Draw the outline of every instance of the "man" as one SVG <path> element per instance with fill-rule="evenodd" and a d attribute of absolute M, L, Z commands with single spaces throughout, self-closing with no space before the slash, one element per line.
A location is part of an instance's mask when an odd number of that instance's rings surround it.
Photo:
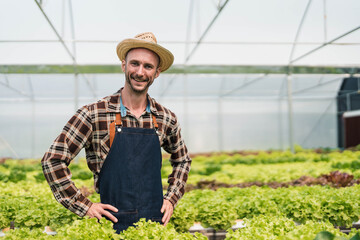
<path fill-rule="evenodd" d="M 169 110 L 158 103 L 147 94 L 149 88 L 160 73 L 166 70 L 172 65 L 174 57 L 170 51 L 157 44 L 155 36 L 151 33 L 142 33 L 131 39 L 125 39 L 117 45 L 117 53 L 121 61 L 121 66 L 126 78 L 125 85 L 116 93 L 97 102 L 80 108 L 68 122 L 60 134 L 43 157 L 42 164 L 44 174 L 57 201 L 79 216 L 86 216 L 100 218 L 105 217 L 114 222 L 114 228 L 118 233 L 142 218 L 160 222 L 166 225 L 169 221 L 175 206 L 184 193 L 184 189 L 190 168 L 191 161 L 180 133 L 180 129 L 176 116 Z M 83 148 L 85 148 L 87 163 L 94 176 L 94 183 L 96 191 L 100 193 L 101 203 L 93 203 L 83 195 L 71 180 L 71 174 L 68 167 L 71 161 L 79 152 Z M 168 178 L 169 186 L 167 192 L 163 197 L 161 178 L 161 147 L 171 155 L 170 159 L 173 169 Z"/>

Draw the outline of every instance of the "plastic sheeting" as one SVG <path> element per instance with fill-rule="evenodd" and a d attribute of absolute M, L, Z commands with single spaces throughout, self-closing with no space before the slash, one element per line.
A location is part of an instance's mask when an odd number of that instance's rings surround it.
<path fill-rule="evenodd" d="M 286 81 L 286 75 L 282 74 L 176 74 L 162 74 L 150 88 L 150 95 L 170 109 L 178 116 L 184 137 L 190 151 L 197 152 L 267 149 L 289 149 L 289 126 Z M 88 74 L 87 79 L 92 87 L 90 88 L 84 77 L 78 77 L 78 101 L 75 101 L 75 74 L 8 74 L 0 76 L 0 81 L 5 82 L 5 75 L 10 86 L 0 85 L 0 156 L 21 157 L 41 157 L 60 132 L 62 128 L 78 107 L 88 104 L 117 91 L 124 83 L 124 74 Z M 304 74 L 306 75 L 293 75 L 293 101 L 294 143 L 308 148 L 337 146 L 336 97 L 344 75 Z M 26 96 L 8 87 L 20 89 Z"/>

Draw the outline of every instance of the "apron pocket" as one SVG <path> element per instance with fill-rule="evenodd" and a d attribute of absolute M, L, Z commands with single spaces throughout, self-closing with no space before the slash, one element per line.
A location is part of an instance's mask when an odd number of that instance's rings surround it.
<path fill-rule="evenodd" d="M 152 210 L 140 210 L 139 217 L 140 218 L 146 218 L 148 220 L 152 220 L 150 221 L 162 223 L 163 213 L 160 212 L 160 210 L 156 211 Z"/>
<path fill-rule="evenodd" d="M 162 218 L 151 218 L 150 220 L 153 222 L 157 222 L 161 224 L 162 224 Z"/>
<path fill-rule="evenodd" d="M 118 219 L 118 223 L 114 223 L 113 227 L 116 231 L 116 233 L 120 233 L 121 231 L 125 230 L 130 226 L 134 226 L 133 224 L 137 222 L 139 220 L 138 211 L 133 209 L 132 210 L 128 210 L 116 212 L 112 212 L 112 214 Z"/>

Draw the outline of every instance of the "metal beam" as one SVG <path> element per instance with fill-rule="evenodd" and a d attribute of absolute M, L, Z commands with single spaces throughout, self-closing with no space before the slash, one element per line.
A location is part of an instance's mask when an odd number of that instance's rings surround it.
<path fill-rule="evenodd" d="M 22 91 L 10 86 L 9 84 L 6 84 L 2 82 L 0 82 L 0 84 L 12 90 L 13 91 L 17 92 L 17 93 L 26 97 L 31 98 L 31 96 Z M 28 102 L 28 99 L 27 100 Z"/>
<path fill-rule="evenodd" d="M 78 68 L 77 65 L 76 61 L 75 61 L 73 65 L 76 70 L 75 73 L 75 84 L 77 87 L 78 81 L 78 76 L 80 72 L 81 76 L 85 79 L 85 81 L 90 89 L 90 90 L 92 93 L 94 98 L 96 98 L 96 93 L 94 88 L 85 74 L 81 73 Z M 71 27 L 71 31 L 72 39 L 75 40 L 75 30 L 73 14 L 72 5 L 72 1 L 70 0 L 68 0 L 69 10 L 70 19 Z M 72 43 L 73 51 L 73 53 L 75 58 L 75 60 L 77 56 L 76 51 L 76 43 L 74 40 Z M 78 108 L 78 107 L 75 103 L 76 108 Z M 76 86 L 75 88 L 77 88 Z M 77 89 L 76 91 L 78 91 Z M 76 95 L 78 95 L 77 93 Z"/>
<path fill-rule="evenodd" d="M 330 103 L 325 110 L 318 119 L 315 123 L 313 127 L 311 129 L 308 134 L 303 140 L 301 144 L 303 146 L 311 135 L 315 132 L 314 131 L 321 121 L 326 113 L 328 112 L 330 108 L 336 101 L 331 101 Z"/>
<path fill-rule="evenodd" d="M 35 126 L 36 118 L 36 105 L 34 100 L 35 94 L 34 95 L 33 85 L 31 79 L 31 78 L 28 74 L 27 78 L 28 80 L 31 97 L 31 104 L 32 108 L 31 115 L 31 143 L 30 141 L 31 149 L 31 157 L 33 158 L 35 157 L 36 141 L 36 130 Z"/>
<path fill-rule="evenodd" d="M 298 38 L 302 29 L 303 24 L 305 20 L 309 9 L 311 4 L 312 0 L 309 0 L 303 15 L 299 26 L 294 40 L 293 45 L 289 58 L 289 67 L 292 62 L 292 60 L 296 47 Z"/>
<path fill-rule="evenodd" d="M 295 91 L 292 92 L 293 96 L 295 94 L 299 94 L 299 93 L 307 91 L 317 87 L 323 86 L 334 82 L 338 81 L 343 78 L 349 75 L 347 74 L 343 75 L 345 76 L 341 76 L 325 82 L 319 82 L 315 85 L 308 87 Z M 285 95 L 287 94 L 283 93 L 278 96 L 282 97 L 287 96 Z"/>
<path fill-rule="evenodd" d="M 289 144 L 291 152 L 293 153 L 295 152 L 294 147 L 294 142 L 293 123 L 293 113 L 292 94 L 292 78 L 291 74 L 288 74 L 287 77 L 287 90 L 288 96 L 287 94 L 288 110 L 289 128 Z"/>
<path fill-rule="evenodd" d="M 324 16 L 324 26 L 323 24 L 324 28 L 324 42 L 328 41 L 327 40 L 327 13 L 326 0 L 323 0 Z"/>
<path fill-rule="evenodd" d="M 163 90 L 160 94 L 160 98 L 163 98 L 168 89 L 172 83 L 179 75 L 180 74 L 174 74 L 170 80 L 169 80 L 167 85 L 165 86 Z"/>
<path fill-rule="evenodd" d="M 74 111 L 78 111 L 77 110 L 79 107 L 79 80 L 78 78 L 79 74 L 79 70 L 78 70 L 76 61 L 74 61 L 73 64 L 75 70 L 74 77 Z M 72 39 L 75 39 L 75 35 L 74 24 L 73 20 L 72 7 L 71 0 L 68 0 L 69 9 L 71 32 Z M 76 60 L 76 44 L 74 41 L 72 44 L 73 50 L 73 54 Z M 88 86 L 92 89 L 90 83 L 87 81 Z M 75 162 L 78 163 L 78 158 L 76 158 Z M 94 92 L 93 93 L 95 96 Z"/>
<path fill-rule="evenodd" d="M 267 41 L 255 41 L 251 42 L 243 41 L 202 41 L 201 44 L 206 45 L 204 44 L 215 45 L 292 45 L 295 43 L 293 42 Z M 58 43 L 60 40 L 48 39 L 34 39 L 28 40 L 6 39 L 1 39 L 0 43 Z M 106 43 L 111 44 L 118 43 L 118 40 L 105 40 L 101 39 L 93 40 L 71 39 L 63 39 L 64 43 Z M 198 41 L 159 41 L 158 44 L 194 44 L 198 43 Z M 338 42 L 334 43 L 330 43 L 329 45 L 355 46 L 360 45 L 360 42 Z M 319 45 L 325 42 L 297 42 L 297 45 Z"/>
<path fill-rule="evenodd" d="M 53 30 L 61 44 L 62 44 L 66 51 L 73 61 L 73 62 L 75 73 L 80 73 L 77 67 L 76 54 L 75 42 L 73 41 L 73 45 L 74 54 L 72 53 L 71 52 L 65 43 L 63 39 L 58 32 L 52 23 L 43 9 L 40 3 L 36 0 L 34 0 L 50 26 Z M 72 27 L 72 35 L 74 41 L 74 39 L 75 33 L 74 28 L 72 12 L 71 1 L 69 0 L 69 8 Z M 87 79 L 85 75 L 83 75 L 84 78 L 92 93 L 95 98 L 96 96 L 95 92 L 88 79 Z"/>
<path fill-rule="evenodd" d="M 5 81 L 7 85 L 9 85 L 9 81 L 7 76 L 8 75 L 4 74 Z"/>
<path fill-rule="evenodd" d="M 295 94 L 299 94 L 299 93 L 307 91 L 317 87 L 323 86 L 329 84 L 340 80 L 344 78 L 343 77 L 339 77 L 325 82 L 319 83 L 310 87 L 305 88 L 295 91 L 292 92 L 293 96 Z"/>
<path fill-rule="evenodd" d="M 194 4 L 194 0 L 191 0 L 190 2 L 188 20 L 187 31 L 185 45 L 185 56 L 186 56 L 188 51 L 189 41 L 191 33 L 191 21 L 193 12 Z M 165 86 L 160 94 L 160 98 L 163 98 L 168 89 L 176 78 L 177 77 L 176 73 L 168 82 L 166 86 Z M 184 60 L 184 64 L 185 66 L 186 59 Z"/>
<path fill-rule="evenodd" d="M 183 102 L 183 108 L 184 106 L 183 112 L 184 110 L 183 117 L 184 115 L 183 121 L 184 129 L 184 137 L 186 138 L 190 138 L 189 131 L 189 111 L 189 107 L 188 86 L 188 77 L 185 73 L 183 76 L 184 78 L 182 82 L 183 84 L 183 98 L 182 96 Z"/>
<path fill-rule="evenodd" d="M 195 52 L 197 49 L 199 45 L 202 41 L 203 39 L 211 28 L 214 23 L 222 11 L 229 1 L 230 0 L 226 0 L 224 4 L 218 9 L 218 13 L 216 15 L 212 20 L 202 35 L 199 39 L 194 47 L 188 56 L 186 57 L 185 62 L 186 64 Z"/>
<path fill-rule="evenodd" d="M 3 138 L 0 136 L 0 142 L 2 142 L 4 143 L 0 145 L 5 146 L 12 152 L 13 155 L 14 153 L 15 158 L 19 158 L 19 156 L 12 146 Z"/>
<path fill-rule="evenodd" d="M 279 134 L 278 132 L 279 148 L 282 150 L 286 150 L 284 149 L 283 132 L 283 121 L 282 112 L 283 114 L 282 105 L 282 100 L 281 95 L 286 95 L 282 93 L 285 91 L 286 78 L 284 78 L 280 87 L 280 91 L 278 97 L 279 95 L 278 104 L 278 126 Z"/>
<path fill-rule="evenodd" d="M 72 6 L 71 0 L 68 1 L 69 8 L 71 27 L 71 29 L 72 39 L 75 40 L 75 31 L 73 15 Z M 73 40 L 73 45 L 72 43 L 73 49 L 73 53 L 75 60 L 76 58 L 76 44 Z M 74 63 L 76 64 L 76 60 Z"/>
<path fill-rule="evenodd" d="M 191 0 L 190 2 L 189 11 L 187 27 L 186 37 L 185 48 L 185 52 L 184 56 L 187 56 L 188 54 L 190 41 L 191 37 L 191 25 L 193 14 L 194 4 L 194 0 Z M 184 60 L 184 65 L 186 62 L 186 57 Z"/>
<path fill-rule="evenodd" d="M 249 85 L 266 77 L 269 74 L 263 74 L 263 75 L 257 78 L 251 80 L 245 83 L 240 86 L 225 93 L 219 96 L 222 97 L 226 96 L 228 95 L 239 90 L 240 89 Z"/>
<path fill-rule="evenodd" d="M 33 86 L 31 79 L 31 78 L 28 73 L 27 76 L 30 92 L 30 97 L 33 102 L 35 96 Z"/>
<path fill-rule="evenodd" d="M 58 39 L 63 46 L 70 57 L 73 61 L 74 62 L 76 62 L 76 60 L 75 58 L 68 48 L 60 35 L 48 17 L 44 11 L 42 7 L 38 1 L 36 0 L 34 0 L 37 5 L 44 16 L 46 20 L 50 26 L 51 27 L 58 38 Z"/>
<path fill-rule="evenodd" d="M 289 142 L 290 148 L 293 153 L 295 152 L 294 147 L 293 118 L 292 94 L 292 78 L 291 74 L 292 70 L 292 59 L 297 45 L 297 41 L 301 31 L 303 24 L 305 20 L 312 1 L 313 0 L 309 0 L 299 25 L 294 41 L 291 52 L 289 58 L 288 70 L 287 81 L 287 92 L 288 112 L 289 132 Z"/>
<path fill-rule="evenodd" d="M 62 35 L 61 33 L 62 37 L 63 38 L 65 34 L 65 0 L 62 0 Z"/>
<path fill-rule="evenodd" d="M 219 96 L 217 100 L 218 104 L 216 105 L 218 106 L 217 113 L 217 120 L 218 142 L 218 151 L 223 151 L 224 149 L 223 145 L 224 146 L 223 142 L 224 138 L 223 129 L 223 103 L 223 99 L 221 96 L 222 91 L 225 84 L 225 81 L 224 76 L 221 80 L 219 90 Z"/>
<path fill-rule="evenodd" d="M 239 101 L 240 100 L 263 101 L 274 100 L 272 101 L 285 100 L 288 98 L 284 97 L 279 98 L 278 94 L 273 96 L 230 96 L 224 97 L 222 99 Z M 34 100 L 35 102 L 58 103 L 66 103 L 64 102 L 72 103 L 74 100 L 74 98 L 49 98 L 43 97 L 41 98 L 35 98 Z M 326 97 L 310 96 L 308 97 L 295 97 L 294 100 L 301 101 L 318 101 L 331 100 L 335 97 Z M 213 96 L 188 96 L 188 99 L 192 101 L 201 100 L 199 101 L 210 100 L 215 100 L 219 97 L 215 95 Z M 28 102 L 30 98 L 0 98 L 0 102 L 6 102 L 10 103 L 15 102 Z M 169 97 L 165 99 L 167 99 L 180 101 L 183 100 L 183 97 Z M 78 97 L 82 101 L 90 101 L 93 99 L 90 97 Z M 358 94 L 358 92 L 354 92 L 350 94 Z M 153 97 L 158 98 L 155 94 Z"/>
<path fill-rule="evenodd" d="M 333 43 L 333 42 L 338 40 L 360 29 L 360 26 L 357 27 L 335 38 L 330 41 L 325 43 L 318 47 L 302 55 L 295 59 L 290 62 L 292 64 L 297 61 L 311 54 L 324 47 Z"/>

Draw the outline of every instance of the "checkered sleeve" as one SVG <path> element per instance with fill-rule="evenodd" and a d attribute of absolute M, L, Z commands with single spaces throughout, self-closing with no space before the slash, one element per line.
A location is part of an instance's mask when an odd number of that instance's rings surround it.
<path fill-rule="evenodd" d="M 172 173 L 169 175 L 168 180 L 169 185 L 166 193 L 164 198 L 168 200 L 175 206 L 176 206 L 178 202 L 185 192 L 185 186 L 188 176 L 190 170 L 191 162 L 192 161 L 188 154 L 188 151 L 184 142 L 181 136 L 181 130 L 176 120 L 175 126 L 171 134 L 167 136 L 167 144 L 163 146 L 165 150 L 171 154 L 170 159 L 171 164 L 173 168 Z"/>
<path fill-rule="evenodd" d="M 90 113 L 86 106 L 84 106 L 78 110 L 74 116 L 69 120 L 58 137 L 55 140 L 49 149 L 45 154 L 41 161 L 43 170 L 45 177 L 48 182 L 56 200 L 68 209 L 81 217 L 84 216 L 92 204 L 92 202 L 84 196 L 71 179 L 71 173 L 68 167 L 71 161 L 88 142 L 92 131 L 92 127 Z"/>

